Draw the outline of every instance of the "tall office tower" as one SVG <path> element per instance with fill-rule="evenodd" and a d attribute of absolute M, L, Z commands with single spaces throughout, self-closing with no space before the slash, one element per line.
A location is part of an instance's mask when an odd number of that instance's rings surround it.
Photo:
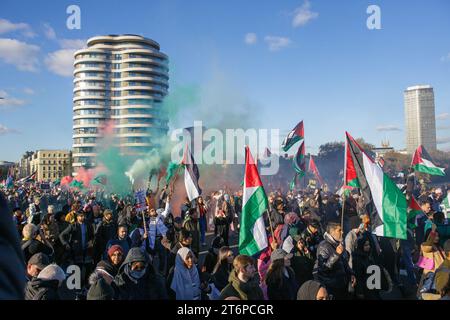
<path fill-rule="evenodd" d="M 168 57 L 160 51 L 159 43 L 140 35 L 119 35 L 98 36 L 91 38 L 87 42 L 87 47 L 75 52 L 74 71 L 73 124 L 73 168 L 74 172 L 81 167 L 92 167 L 96 165 L 96 158 L 100 140 L 105 130 L 113 135 L 115 143 L 122 154 L 130 156 L 140 156 L 158 147 L 157 138 L 168 133 L 168 120 L 167 115 L 162 108 L 162 102 L 168 91 Z"/>
<path fill-rule="evenodd" d="M 410 86 L 404 92 L 405 114 L 406 144 L 406 151 L 412 155 L 419 145 L 423 145 L 426 149 L 431 151 L 436 150 L 436 136 L 435 113 L 434 94 L 433 89 L 430 85 Z"/>

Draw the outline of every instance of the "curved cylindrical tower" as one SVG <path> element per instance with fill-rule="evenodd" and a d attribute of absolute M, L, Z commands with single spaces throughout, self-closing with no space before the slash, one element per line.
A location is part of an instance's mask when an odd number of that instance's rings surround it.
<path fill-rule="evenodd" d="M 156 137 L 167 134 L 168 128 L 168 121 L 167 116 L 162 109 L 162 102 L 168 91 L 168 57 L 160 51 L 160 45 L 153 40 L 136 35 L 110 35 L 90 38 L 87 42 L 87 47 L 75 52 L 74 71 L 73 122 L 73 166 L 74 172 L 80 167 L 91 167 L 96 165 L 95 158 L 101 131 L 105 126 L 113 128 L 113 132 L 122 154 L 139 156 L 158 146 L 155 141 Z"/>

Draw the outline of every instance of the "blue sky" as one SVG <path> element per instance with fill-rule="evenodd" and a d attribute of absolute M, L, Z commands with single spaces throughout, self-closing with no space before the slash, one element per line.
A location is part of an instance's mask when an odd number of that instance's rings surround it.
<path fill-rule="evenodd" d="M 70 148 L 72 143 L 72 81 L 70 66 L 71 52 L 89 37 L 106 34 L 136 33 L 151 38 L 160 43 L 162 51 L 170 56 L 170 91 L 185 85 L 206 86 L 219 72 L 229 85 L 228 94 L 235 93 L 252 102 L 260 128 L 279 128 L 284 134 L 303 118 L 308 152 L 316 153 L 320 144 L 330 141 L 343 140 L 344 131 L 378 145 L 387 138 L 395 148 L 404 148 L 403 90 L 410 85 L 429 84 L 434 86 L 438 132 L 439 148 L 450 151 L 450 2 L 445 0 L 385 1 L 378 0 L 332 1 L 315 0 L 305 1 L 248 0 L 206 1 L 183 0 L 149 1 L 39 1 L 1 0 L 0 8 L 0 95 L 7 99 L 0 100 L 0 160 L 17 161 L 24 151 L 48 148 Z M 66 8 L 73 3 L 81 7 L 81 30 L 66 29 Z M 369 30 L 366 26 L 367 8 L 372 3 L 381 8 L 381 30 Z M 176 125 L 191 125 L 187 120 Z"/>

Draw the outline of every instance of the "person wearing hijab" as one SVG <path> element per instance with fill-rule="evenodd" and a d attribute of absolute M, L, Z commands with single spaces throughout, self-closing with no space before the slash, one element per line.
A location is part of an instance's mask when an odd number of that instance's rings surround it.
<path fill-rule="evenodd" d="M 194 255 L 192 251 L 186 247 L 182 247 L 178 252 L 176 257 L 175 266 L 173 277 L 170 287 L 175 293 L 176 300 L 201 300 L 200 277 L 198 271 L 194 263 Z"/>
<path fill-rule="evenodd" d="M 330 300 L 330 297 L 325 287 L 320 283 L 316 281 L 312 280 L 308 280 L 302 285 L 298 291 L 297 296 L 297 300 Z"/>

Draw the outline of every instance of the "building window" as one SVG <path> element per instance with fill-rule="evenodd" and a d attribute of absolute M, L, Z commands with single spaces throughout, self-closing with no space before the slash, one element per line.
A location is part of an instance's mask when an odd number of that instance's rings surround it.
<path fill-rule="evenodd" d="M 46 178 L 46 174 L 44 172 L 43 174 L 43 178 Z"/>

